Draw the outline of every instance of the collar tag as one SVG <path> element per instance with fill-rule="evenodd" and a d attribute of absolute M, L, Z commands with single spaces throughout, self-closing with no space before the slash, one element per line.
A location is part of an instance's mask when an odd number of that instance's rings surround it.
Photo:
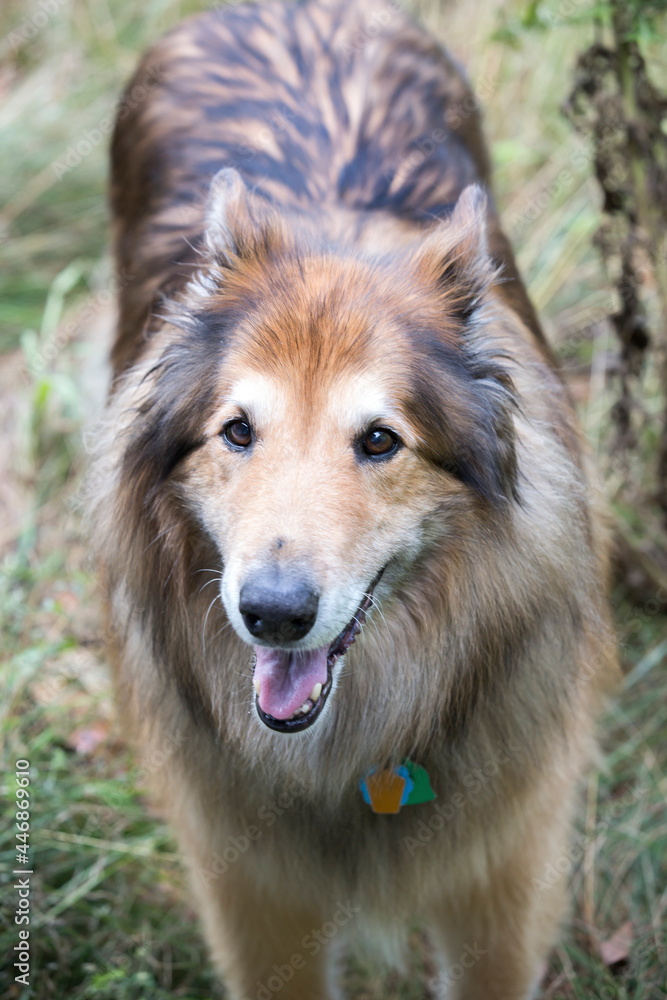
<path fill-rule="evenodd" d="M 390 768 L 380 769 L 376 766 L 371 768 L 360 782 L 360 787 L 364 800 L 376 814 L 397 814 L 403 805 L 414 805 L 434 800 L 436 796 L 432 788 L 427 771 L 420 765 L 405 758 L 401 765 Z"/>

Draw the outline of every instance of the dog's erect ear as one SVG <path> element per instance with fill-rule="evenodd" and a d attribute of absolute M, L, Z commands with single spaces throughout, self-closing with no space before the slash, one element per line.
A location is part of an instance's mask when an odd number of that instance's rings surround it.
<path fill-rule="evenodd" d="M 454 247 L 465 260 L 469 267 L 473 268 L 488 265 L 487 215 L 488 201 L 485 191 L 477 184 L 468 185 L 462 192 L 449 219 L 449 229 L 455 241 Z"/>
<path fill-rule="evenodd" d="M 207 201 L 205 215 L 205 229 L 204 236 L 207 247 L 213 252 L 235 252 L 234 221 L 247 221 L 248 209 L 247 203 L 248 191 L 240 174 L 234 168 L 223 168 L 212 178 Z"/>
<path fill-rule="evenodd" d="M 417 343 L 423 352 L 424 364 L 415 366 L 418 382 L 412 408 L 418 413 L 430 457 L 451 470 L 480 496 L 496 506 L 517 495 L 517 468 L 514 421 L 516 403 L 511 376 L 484 337 L 484 322 L 476 314 L 498 272 L 489 254 L 487 235 L 487 197 L 480 186 L 472 185 L 463 190 L 451 214 L 428 233 L 417 257 L 419 272 L 437 291 L 442 310 L 442 326 L 426 333 L 420 332 Z"/>
<path fill-rule="evenodd" d="M 474 312 L 482 296 L 494 278 L 495 272 L 488 250 L 487 229 L 487 196 L 479 185 L 473 184 L 463 190 L 451 215 L 430 231 L 419 254 L 418 265 L 422 273 L 426 272 L 431 280 L 435 281 L 446 303 L 447 310 L 458 322 L 465 323 Z"/>
<path fill-rule="evenodd" d="M 247 187 L 240 173 L 229 166 L 219 171 L 212 179 L 205 211 L 204 245 L 210 256 L 219 263 L 229 267 L 234 259 L 261 255 L 270 246 L 275 249 L 283 245 L 284 230 L 280 216 L 261 196 Z"/>

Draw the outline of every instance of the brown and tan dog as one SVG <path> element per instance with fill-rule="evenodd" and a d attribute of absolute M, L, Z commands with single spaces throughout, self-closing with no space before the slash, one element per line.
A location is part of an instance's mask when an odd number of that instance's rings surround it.
<path fill-rule="evenodd" d="M 607 601 L 607 531 L 571 406 L 487 195 L 489 169 L 475 102 L 461 73 L 441 48 L 388 1 L 233 7 L 193 18 L 165 37 L 144 59 L 122 105 L 113 143 L 112 199 L 118 267 L 126 276 L 113 359 L 115 378 L 91 482 L 94 535 L 106 588 L 118 703 L 131 732 L 145 753 L 178 745 L 154 779 L 192 872 L 192 883 L 213 955 L 232 998 L 320 1000 L 333 996 L 331 960 L 344 941 L 376 944 L 397 962 L 404 928 L 415 918 L 428 928 L 443 971 L 438 987 L 463 1000 L 524 1000 L 531 995 L 565 908 L 565 882 L 542 878 L 567 852 L 577 785 L 594 752 L 593 719 L 600 692 L 616 672 Z M 405 760 L 425 768 L 437 799 L 376 815 L 360 792 L 360 781 L 374 768 L 390 773 Z"/>

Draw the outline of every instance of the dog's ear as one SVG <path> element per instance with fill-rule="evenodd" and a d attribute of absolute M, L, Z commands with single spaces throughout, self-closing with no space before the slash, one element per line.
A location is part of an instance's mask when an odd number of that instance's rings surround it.
<path fill-rule="evenodd" d="M 481 262 L 488 252 L 487 233 L 487 216 L 488 202 L 487 195 L 479 184 L 472 184 L 463 189 L 456 203 L 453 211 L 446 223 L 451 237 L 460 248 L 462 252 L 466 252 L 471 263 Z"/>
<path fill-rule="evenodd" d="M 223 168 L 212 178 L 205 210 L 205 229 L 204 236 L 207 247 L 213 252 L 234 252 L 235 242 L 232 229 L 234 219 L 239 216 L 247 216 L 247 188 L 240 174 L 234 168 Z"/>
<path fill-rule="evenodd" d="M 463 190 L 451 214 L 429 232 L 418 257 L 418 266 L 422 275 L 427 274 L 429 279 L 437 285 L 447 312 L 454 320 L 464 324 L 470 319 L 496 274 L 488 250 L 487 227 L 487 197 L 480 185 L 472 184 Z"/>
<path fill-rule="evenodd" d="M 240 173 L 232 168 L 223 168 L 212 179 L 205 210 L 204 247 L 213 261 L 226 267 L 231 267 L 241 259 L 259 258 L 270 249 L 276 250 L 282 247 L 285 241 L 285 228 L 280 214 L 263 198 L 247 186 Z"/>
<path fill-rule="evenodd" d="M 483 350 L 465 351 L 437 335 L 429 336 L 421 332 L 417 342 L 417 353 L 412 366 L 412 396 L 409 406 L 420 430 L 425 458 L 452 473 L 482 498 L 497 507 L 503 507 L 506 501 L 518 498 L 516 436 L 514 420 L 518 404 L 511 375 L 500 359 Z"/>
<path fill-rule="evenodd" d="M 419 346 L 425 353 L 420 376 L 422 422 L 432 449 L 431 457 L 453 471 L 459 478 L 487 500 L 496 504 L 517 495 L 517 466 L 514 421 L 516 406 L 515 390 L 508 370 L 485 336 L 486 319 L 480 309 L 498 272 L 489 254 L 487 234 L 487 197 L 480 186 L 472 185 L 463 190 L 450 216 L 430 230 L 419 251 L 417 261 L 420 278 L 435 288 L 441 307 L 441 326 L 419 336 Z"/>

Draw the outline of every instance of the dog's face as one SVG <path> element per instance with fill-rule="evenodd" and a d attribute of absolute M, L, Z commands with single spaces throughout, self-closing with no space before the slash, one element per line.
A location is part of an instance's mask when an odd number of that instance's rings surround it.
<path fill-rule="evenodd" d="M 254 679 L 261 719 L 273 728 L 292 731 L 310 726 L 321 712 L 330 689 L 334 663 L 354 637 L 383 572 L 393 564 L 414 560 L 422 547 L 428 519 L 446 492 L 455 493 L 458 484 L 446 482 L 419 449 L 419 430 L 410 419 L 404 379 L 405 351 L 397 321 L 361 307 L 369 288 L 369 274 L 337 263 L 328 270 L 320 259 L 302 264 L 303 280 L 297 309 L 291 295 L 247 315 L 222 373 L 221 404 L 207 424 L 207 442 L 196 457 L 193 501 L 200 506 L 202 519 L 219 546 L 224 567 L 220 589 L 225 610 L 236 631 L 256 652 Z M 331 311 L 326 305 L 343 295 L 347 300 Z M 287 275 L 290 284 L 299 280 L 296 274 Z"/>
<path fill-rule="evenodd" d="M 221 556 L 220 594 L 228 618 L 240 638 L 255 651 L 254 681 L 258 714 L 267 727 L 293 733 L 314 724 L 326 704 L 337 659 L 347 651 L 375 599 L 416 562 L 426 547 L 462 521 L 505 503 L 514 488 L 514 456 L 510 384 L 499 365 L 476 350 L 472 335 L 491 275 L 483 244 L 483 201 L 474 191 L 464 196 L 450 222 L 401 260 L 352 258 L 327 250 L 299 252 L 285 235 L 254 227 L 237 175 L 228 172 L 216 182 L 210 203 L 208 241 L 212 264 L 190 285 L 185 340 L 167 349 L 155 369 L 155 406 L 163 415 L 159 433 L 170 443 L 169 476 L 177 479 L 179 494 Z"/>

